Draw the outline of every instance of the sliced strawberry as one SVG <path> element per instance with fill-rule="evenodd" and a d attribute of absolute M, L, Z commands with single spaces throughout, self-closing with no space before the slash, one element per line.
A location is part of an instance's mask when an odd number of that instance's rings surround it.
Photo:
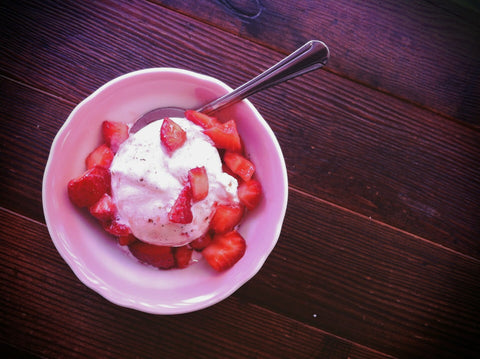
<path fill-rule="evenodd" d="M 101 221 L 109 221 L 115 218 L 116 210 L 116 206 L 109 194 L 105 193 L 96 203 L 89 208 L 89 210 L 92 215 L 93 216 Z"/>
<path fill-rule="evenodd" d="M 255 168 L 254 164 L 243 156 L 234 152 L 228 151 L 224 153 L 223 159 L 225 163 L 231 170 L 233 172 L 239 176 L 245 181 L 249 181 L 255 172 Z"/>
<path fill-rule="evenodd" d="M 104 167 L 108 169 L 113 161 L 114 156 L 114 152 L 106 144 L 102 144 L 94 150 L 87 156 L 86 161 L 85 160 L 87 169 L 90 169 L 96 166 Z"/>
<path fill-rule="evenodd" d="M 201 251 L 206 247 L 209 245 L 212 240 L 212 237 L 210 233 L 206 233 L 206 234 L 196 239 L 190 243 L 190 246 L 197 251 Z"/>
<path fill-rule="evenodd" d="M 115 153 L 117 152 L 120 145 L 122 143 L 127 139 L 129 135 L 128 130 L 129 132 L 128 125 L 124 123 L 111 121 L 104 121 L 102 124 L 102 134 L 105 142 L 111 149 Z"/>
<path fill-rule="evenodd" d="M 127 235 L 118 236 L 118 243 L 123 246 L 127 246 L 131 244 L 137 240 L 137 238 L 131 233 Z"/>
<path fill-rule="evenodd" d="M 165 269 L 172 268 L 175 264 L 172 248 L 167 246 L 159 246 L 150 244 L 140 241 L 135 241 L 129 245 L 130 252 L 140 261 L 158 268 Z"/>
<path fill-rule="evenodd" d="M 207 129 L 215 126 L 219 124 L 218 120 L 214 117 L 192 110 L 189 110 L 185 111 L 185 117 L 192 122 L 200 126 L 205 129 Z"/>
<path fill-rule="evenodd" d="M 67 186 L 69 199 L 78 207 L 89 207 L 93 205 L 106 193 L 110 193 L 110 172 L 105 168 L 96 166 L 86 171 L 80 177 L 70 180 Z"/>
<path fill-rule="evenodd" d="M 240 180 L 240 177 L 233 172 L 225 163 L 222 163 L 222 171 L 237 179 L 238 180 Z"/>
<path fill-rule="evenodd" d="M 232 231 L 227 233 L 215 235 L 212 242 L 202 252 L 202 254 L 211 267 L 220 272 L 230 268 L 242 258 L 246 250 L 246 243 L 242 236 L 236 231 Z"/>
<path fill-rule="evenodd" d="M 190 262 L 192 255 L 193 249 L 186 245 L 183 246 L 174 248 L 173 249 L 175 262 L 175 266 L 178 268 L 186 268 L 190 263 Z"/>
<path fill-rule="evenodd" d="M 204 130 L 203 132 L 209 136 L 212 140 L 217 148 L 225 149 L 230 151 L 237 152 L 242 152 L 242 147 L 241 140 L 237 130 L 236 125 L 234 120 L 230 120 L 225 123 L 220 123 L 210 128 Z"/>
<path fill-rule="evenodd" d="M 173 152 L 184 144 L 186 140 L 186 132 L 176 123 L 169 118 L 165 118 L 162 124 L 160 134 L 161 141 L 169 153 Z"/>
<path fill-rule="evenodd" d="M 218 205 L 210 223 L 210 228 L 216 233 L 225 233 L 231 231 L 241 220 L 243 216 L 244 212 L 244 207 L 241 205 L 234 204 L 230 205 Z"/>
<path fill-rule="evenodd" d="M 177 198 L 173 206 L 169 212 L 168 217 L 171 222 L 176 223 L 184 224 L 191 223 L 193 219 L 193 215 L 191 209 L 191 203 L 192 195 L 190 186 L 187 183 L 184 187 Z"/>
<path fill-rule="evenodd" d="M 203 199 L 208 195 L 209 187 L 208 177 L 204 166 L 198 167 L 191 169 L 188 173 L 188 177 L 190 184 L 192 192 L 192 197 L 194 201 L 199 201 Z"/>
<path fill-rule="evenodd" d="M 262 189 L 261 185 L 259 181 L 255 179 L 251 179 L 251 180 L 241 183 L 238 188 L 238 196 L 241 202 L 247 209 L 252 210 L 257 206 L 261 199 L 262 195 Z"/>
<path fill-rule="evenodd" d="M 103 226 L 104 230 L 111 234 L 116 236 L 119 237 L 128 236 L 132 233 L 130 227 L 126 224 L 118 222 L 115 218 L 113 220 L 105 222 L 104 222 Z"/>

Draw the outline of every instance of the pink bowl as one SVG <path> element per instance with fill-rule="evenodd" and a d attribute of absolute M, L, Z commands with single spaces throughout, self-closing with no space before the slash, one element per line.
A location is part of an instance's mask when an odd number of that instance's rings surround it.
<path fill-rule="evenodd" d="M 78 105 L 70 115 L 54 139 L 43 178 L 43 205 L 46 222 L 52 239 L 60 254 L 83 283 L 115 304 L 155 314 L 175 314 L 195 311 L 212 305 L 226 298 L 257 273 L 274 247 L 279 237 L 287 205 L 288 187 L 285 163 L 279 144 L 269 126 L 249 101 L 245 100 L 223 111 L 222 118 L 234 116 L 237 122 L 238 129 L 250 157 L 257 167 L 257 176 L 263 186 L 264 196 L 259 206 L 246 216 L 239 229 L 248 244 L 246 254 L 234 267 L 222 273 L 216 273 L 203 259 L 187 268 L 162 271 L 138 262 L 116 243 L 86 211 L 76 208 L 69 200 L 66 188 L 69 180 L 78 176 L 85 170 L 85 158 L 101 141 L 101 123 L 105 120 L 132 123 L 143 114 L 158 107 L 171 106 L 186 108 L 195 108 L 228 92 L 232 89 L 216 79 L 184 70 L 169 68 L 155 68 L 137 71 L 119 77 L 102 86 Z"/>

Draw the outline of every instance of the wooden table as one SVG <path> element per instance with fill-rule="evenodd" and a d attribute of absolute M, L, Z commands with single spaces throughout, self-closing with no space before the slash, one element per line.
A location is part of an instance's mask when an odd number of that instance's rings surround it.
<path fill-rule="evenodd" d="M 480 353 L 480 163 L 480 47 L 479 7 L 472 1 L 423 0 L 419 1 L 276 0 L 246 1 L 160 1 L 8 1 L 0 4 L 1 148 L 1 349 L 11 357 L 240 358 L 468 358 Z M 102 84 L 124 73 L 149 67 L 178 67 L 214 76 L 235 88 L 314 37 L 327 43 L 332 53 L 328 67 L 251 97 L 252 101 L 273 129 L 283 150 L 289 175 L 289 204 L 280 240 L 260 272 L 230 297 L 216 305 L 194 313 L 169 316 L 152 315 L 116 306 L 82 284 L 57 252 L 45 226 L 41 197 L 42 176 L 52 140 L 74 107 Z"/>

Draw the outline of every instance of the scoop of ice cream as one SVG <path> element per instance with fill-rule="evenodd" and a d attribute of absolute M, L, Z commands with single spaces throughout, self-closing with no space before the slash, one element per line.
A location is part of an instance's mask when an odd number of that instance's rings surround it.
<path fill-rule="evenodd" d="M 235 178 L 223 172 L 221 160 L 217 151 L 209 137 L 202 132 L 202 128 L 183 118 L 172 118 L 187 134 L 187 139 L 184 145 L 170 154 L 166 151 L 160 140 L 160 130 L 163 120 L 155 121 L 129 137 L 120 147 L 114 158 L 111 168 L 112 186 L 112 196 L 117 206 L 120 221 L 129 225 L 134 235 L 142 241 L 157 245 L 180 246 L 190 242 L 203 235 L 207 231 L 215 204 L 238 202 L 237 189 L 238 184 Z M 171 223 L 168 218 L 168 214 L 188 178 L 188 171 L 193 168 L 202 166 L 206 168 L 209 184 L 209 191 L 206 198 L 192 204 L 193 222 L 186 224 Z"/>

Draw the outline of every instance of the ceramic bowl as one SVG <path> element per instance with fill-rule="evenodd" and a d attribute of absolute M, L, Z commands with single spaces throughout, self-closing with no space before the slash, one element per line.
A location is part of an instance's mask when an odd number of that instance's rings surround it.
<path fill-rule="evenodd" d="M 43 203 L 45 219 L 52 239 L 59 253 L 83 283 L 113 303 L 145 312 L 160 314 L 176 314 L 194 311 L 213 305 L 229 296 L 258 272 L 277 243 L 286 210 L 288 190 L 286 167 L 279 144 L 270 127 L 250 102 L 245 100 L 223 111 L 218 117 L 234 117 L 248 154 L 257 167 L 257 177 L 263 185 L 264 195 L 259 207 L 247 214 L 239 229 L 247 244 L 247 250 L 243 258 L 231 269 L 217 274 L 203 259 L 185 269 L 160 270 L 140 263 L 115 241 L 86 210 L 75 207 L 69 200 L 67 193 L 67 182 L 85 171 L 85 157 L 101 143 L 101 123 L 105 120 L 133 123 L 143 114 L 158 107 L 173 106 L 184 108 L 196 108 L 230 91 L 230 87 L 216 79 L 189 71 L 171 68 L 155 68 L 132 72 L 114 79 L 101 87 L 83 101 L 75 108 L 57 134 L 53 142 L 43 178 Z"/>

